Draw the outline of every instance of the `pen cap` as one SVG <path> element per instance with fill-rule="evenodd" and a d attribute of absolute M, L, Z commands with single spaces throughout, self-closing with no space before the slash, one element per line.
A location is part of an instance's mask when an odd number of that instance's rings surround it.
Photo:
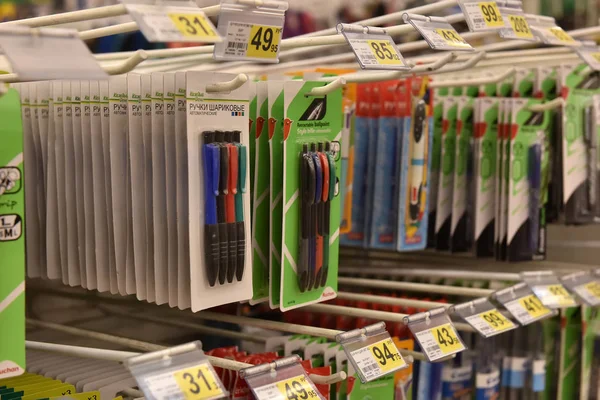
<path fill-rule="evenodd" d="M 205 131 L 204 133 L 203 131 L 204 142 L 205 144 L 209 144 L 214 142 L 214 132 L 210 131 Z"/>
<path fill-rule="evenodd" d="M 241 131 L 233 131 L 232 134 L 232 140 L 235 142 L 241 143 Z"/>

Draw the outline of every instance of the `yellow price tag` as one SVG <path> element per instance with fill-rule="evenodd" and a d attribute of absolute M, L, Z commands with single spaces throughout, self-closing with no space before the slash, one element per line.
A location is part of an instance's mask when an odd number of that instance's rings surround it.
<path fill-rule="evenodd" d="M 559 41 L 566 42 L 575 42 L 575 40 L 567 33 L 561 28 L 559 27 L 553 27 L 555 28 L 550 28 L 549 30 Z"/>
<path fill-rule="evenodd" d="M 430 330 L 436 342 L 439 346 L 443 354 L 448 354 L 456 352 L 464 349 L 464 345 L 461 342 L 453 326 L 449 323 L 442 325 L 438 326 Z"/>
<path fill-rule="evenodd" d="M 533 35 L 531 31 L 528 23 L 525 17 L 517 15 L 509 15 L 509 21 L 514 32 L 517 37 L 526 38 L 533 38 Z"/>
<path fill-rule="evenodd" d="M 210 367 L 204 363 L 188 369 L 175 372 L 174 377 L 179 387 L 184 395 L 185 399 L 193 399 L 195 400 L 211 398 L 223 394 L 221 387 L 218 383 L 217 379 Z"/>
<path fill-rule="evenodd" d="M 307 380 L 305 375 L 299 375 L 276 383 L 277 390 L 282 394 L 284 399 L 293 400 L 301 399 L 304 400 L 319 399 L 319 396 L 316 391 Z"/>
<path fill-rule="evenodd" d="M 369 345 L 369 350 L 373 356 L 378 362 L 378 364 L 382 372 L 386 373 L 393 370 L 402 368 L 405 366 L 405 362 L 391 338 Z"/>
<path fill-rule="evenodd" d="M 592 281 L 584 285 L 585 289 L 593 296 L 600 299 L 600 282 L 596 281 Z M 596 53 L 594 53 L 599 55 L 600 57 L 600 53 Z"/>
<path fill-rule="evenodd" d="M 598 62 L 600 62 L 600 52 L 590 53 L 591 57 L 592 57 Z M 593 283 L 592 281 L 591 283 Z"/>
<path fill-rule="evenodd" d="M 504 21 L 496 3 L 494 2 L 479 2 L 478 5 L 481 12 L 484 18 L 484 21 L 487 27 L 504 27 Z"/>
<path fill-rule="evenodd" d="M 247 51 L 246 52 L 246 57 L 252 57 L 269 59 L 273 59 L 277 57 L 280 42 L 282 33 L 282 28 L 269 26 L 257 25 L 252 25 L 250 32 Z"/>
<path fill-rule="evenodd" d="M 455 30 L 439 28 L 434 30 L 448 45 L 458 47 L 470 47 L 469 45 Z"/>
<path fill-rule="evenodd" d="M 395 47 L 394 43 L 390 42 L 390 40 L 367 40 L 368 45 L 370 48 L 378 63 L 382 65 L 404 65 Z"/>
<path fill-rule="evenodd" d="M 552 312 L 543 305 L 539 299 L 533 294 L 519 299 L 519 303 L 528 313 L 532 318 L 539 318 Z"/>
<path fill-rule="evenodd" d="M 558 300 L 556 300 L 559 305 L 569 305 L 574 303 L 573 299 L 569 293 L 564 287 L 564 286 L 560 284 L 550 285 L 547 290 Z"/>
<path fill-rule="evenodd" d="M 200 13 L 169 13 L 168 15 L 175 25 L 178 30 L 186 37 L 205 38 L 212 40 L 219 37 L 219 36 L 212 28 L 205 15 Z"/>
<path fill-rule="evenodd" d="M 496 309 L 494 309 L 480 314 L 482 319 L 496 332 L 514 328 L 514 323 L 508 319 L 501 313 Z"/>

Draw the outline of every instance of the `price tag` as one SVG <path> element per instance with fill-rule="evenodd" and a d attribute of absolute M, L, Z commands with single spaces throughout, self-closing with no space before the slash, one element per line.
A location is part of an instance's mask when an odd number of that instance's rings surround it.
<path fill-rule="evenodd" d="M 142 32 L 148 41 L 153 42 L 191 42 L 214 43 L 223 41 L 217 30 L 207 17 L 202 10 L 192 3 L 188 6 L 169 6 L 145 4 L 136 3 L 128 0 L 124 2 L 127 9 L 132 18 L 137 22 Z"/>
<path fill-rule="evenodd" d="M 594 42 L 591 46 L 585 45 L 576 49 L 576 50 L 580 58 L 588 64 L 593 70 L 600 71 L 600 49 Z"/>
<path fill-rule="evenodd" d="M 511 15 L 507 17 L 513 32 L 516 37 L 522 39 L 533 39 L 534 37 L 532 33 L 528 23 L 525 17 L 520 15 Z"/>
<path fill-rule="evenodd" d="M 495 1 L 479 1 L 463 0 L 459 2 L 471 31 L 499 30 L 505 27 L 505 22 L 499 9 Z"/>
<path fill-rule="evenodd" d="M 409 70 L 410 68 L 405 62 L 391 37 L 385 33 L 383 29 L 379 28 L 356 26 L 352 25 L 340 24 L 337 29 L 342 33 L 351 47 L 356 56 L 357 60 L 363 69 Z"/>
<path fill-rule="evenodd" d="M 533 294 L 505 303 L 506 308 L 523 326 L 546 317 L 552 315 L 552 311 L 544 306 L 540 300 Z"/>
<path fill-rule="evenodd" d="M 600 281 L 592 281 L 574 288 L 575 292 L 584 300 L 590 305 L 595 306 L 600 305 Z"/>
<path fill-rule="evenodd" d="M 247 58 L 263 60 L 277 60 L 282 33 L 281 27 L 230 21 L 228 25 L 226 39 L 222 46 L 223 47 L 224 57 L 239 59 Z"/>
<path fill-rule="evenodd" d="M 517 327 L 513 322 L 502 315 L 502 313 L 496 309 L 492 309 L 478 314 L 467 317 L 465 320 L 483 335 L 486 337 L 490 337 L 503 332 L 514 329 Z"/>
<path fill-rule="evenodd" d="M 462 48 L 472 48 L 458 33 L 455 29 L 445 29 L 439 28 L 434 30 L 434 31 L 448 46 Z"/>
<path fill-rule="evenodd" d="M 184 396 L 185 399 L 208 399 L 219 398 L 224 394 L 220 386 L 217 382 L 217 379 L 212 370 L 207 364 L 200 364 L 200 365 L 180 371 L 174 373 L 175 379 Z"/>
<path fill-rule="evenodd" d="M 562 284 L 554 284 L 550 285 L 541 285 L 533 286 L 532 289 L 536 295 L 546 307 L 554 308 L 569 307 L 576 306 L 577 302 L 564 287 Z"/>
<path fill-rule="evenodd" d="M 454 327 L 451 323 L 447 323 L 417 333 L 415 335 L 425 353 L 430 361 L 434 361 L 462 351 L 466 349 L 458 335 Z"/>
<path fill-rule="evenodd" d="M 258 400 L 315 400 L 322 399 L 317 390 L 309 379 L 304 375 L 299 375 L 277 382 L 271 383 L 254 389 L 254 393 L 257 399 Z"/>
<path fill-rule="evenodd" d="M 352 351 L 350 354 L 356 365 L 367 381 L 372 381 L 391 372 L 402 369 L 408 366 L 391 338 L 388 338 L 369 345 L 357 350 Z"/>
<path fill-rule="evenodd" d="M 406 13 L 403 16 L 404 21 L 410 23 L 423 37 L 428 43 L 432 49 L 439 50 L 448 50 L 452 51 L 459 50 L 465 50 L 469 51 L 474 50 L 447 21 L 444 17 L 426 17 L 418 15 L 414 15 Z"/>
<path fill-rule="evenodd" d="M 548 30 L 558 41 L 570 44 L 577 42 L 573 38 L 560 27 L 556 27 L 550 28 Z"/>

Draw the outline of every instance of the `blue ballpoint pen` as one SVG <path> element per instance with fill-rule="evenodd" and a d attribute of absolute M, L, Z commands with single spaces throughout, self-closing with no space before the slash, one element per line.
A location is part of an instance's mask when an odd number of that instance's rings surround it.
<path fill-rule="evenodd" d="M 211 139 L 210 133 L 205 133 L 205 143 L 203 146 L 205 195 L 205 233 L 204 237 L 205 245 L 205 258 L 207 278 L 210 286 L 214 286 L 217 280 L 219 268 L 219 236 L 217 220 L 217 210 L 216 197 L 219 192 L 220 151 L 218 146 L 210 143 Z"/>

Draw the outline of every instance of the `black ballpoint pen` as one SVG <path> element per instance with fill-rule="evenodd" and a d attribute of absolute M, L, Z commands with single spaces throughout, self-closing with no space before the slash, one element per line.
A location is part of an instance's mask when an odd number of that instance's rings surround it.
<path fill-rule="evenodd" d="M 238 150 L 238 183 L 237 192 L 235 196 L 235 214 L 236 218 L 238 251 L 237 252 L 237 261 L 236 280 L 241 281 L 243 277 L 245 266 L 245 253 L 246 249 L 245 234 L 244 210 L 243 203 L 243 195 L 246 191 L 246 176 L 247 154 L 246 146 L 241 144 L 241 131 L 233 131 L 233 140 Z"/>

